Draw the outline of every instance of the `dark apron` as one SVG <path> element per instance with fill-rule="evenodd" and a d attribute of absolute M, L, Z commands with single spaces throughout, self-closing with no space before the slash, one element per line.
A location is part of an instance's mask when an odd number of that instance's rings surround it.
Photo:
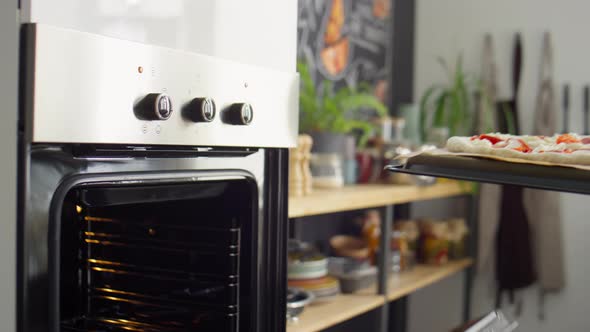
<path fill-rule="evenodd" d="M 529 224 L 523 203 L 523 187 L 505 185 L 502 187 L 500 221 L 497 232 L 496 243 L 496 274 L 497 288 L 496 307 L 501 307 L 503 294 L 508 292 L 510 303 L 514 303 L 514 291 L 531 285 L 536 281 L 536 277 L 534 268 L 531 235 Z M 513 96 L 511 100 L 499 102 L 498 107 L 498 129 L 502 132 L 509 132 L 509 122 L 505 116 L 507 109 L 512 112 L 513 134 L 519 134 L 520 130 L 517 101 L 522 63 L 522 47 L 520 35 L 517 33 L 514 46 L 512 70 Z"/>

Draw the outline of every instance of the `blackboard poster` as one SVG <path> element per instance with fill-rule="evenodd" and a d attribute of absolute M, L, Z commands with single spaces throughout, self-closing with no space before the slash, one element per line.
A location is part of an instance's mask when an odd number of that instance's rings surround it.
<path fill-rule="evenodd" d="M 388 45 L 390 39 L 389 23 L 391 8 L 391 0 L 299 0 L 298 41 L 298 57 L 300 62 L 306 63 L 315 82 L 319 86 L 324 79 L 332 81 L 336 89 L 345 86 L 356 89 L 366 85 L 382 102 L 386 102 L 388 72 L 386 68 L 386 60 Z"/>

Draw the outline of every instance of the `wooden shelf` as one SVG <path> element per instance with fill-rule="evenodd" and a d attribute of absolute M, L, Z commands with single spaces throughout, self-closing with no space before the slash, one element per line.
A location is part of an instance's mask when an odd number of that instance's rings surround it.
<path fill-rule="evenodd" d="M 409 271 L 390 276 L 388 287 L 389 291 L 387 297 L 376 295 L 376 287 L 371 287 L 354 294 L 344 294 L 329 302 L 313 304 L 305 309 L 298 322 L 287 324 L 287 332 L 313 332 L 322 330 L 362 314 L 383 305 L 386 300 L 393 301 L 459 272 L 474 264 L 472 259 L 463 259 L 457 261 L 453 261 L 441 266 L 418 265 Z"/>
<path fill-rule="evenodd" d="M 388 290 L 387 301 L 393 301 L 405 296 L 455 274 L 471 266 L 474 261 L 470 258 L 453 261 L 440 266 L 419 264 L 411 270 L 397 274 L 391 274 L 388 283 Z M 361 291 L 360 290 L 359 295 L 375 294 L 376 288 L 372 287 Z"/>
<path fill-rule="evenodd" d="M 388 301 L 393 301 L 425 287 L 434 284 L 463 270 L 471 266 L 473 263 L 473 259 L 463 259 L 461 260 L 453 261 L 441 266 L 423 265 L 418 265 L 413 269 L 404 273 L 396 274 L 390 277 L 388 287 L 388 293 L 387 297 Z"/>
<path fill-rule="evenodd" d="M 297 322 L 293 323 L 287 323 L 287 332 L 313 332 L 322 330 L 381 306 L 386 302 L 384 296 L 376 295 L 373 291 L 373 295 L 347 294 L 338 295 L 335 299 L 329 302 L 319 303 L 314 303 L 304 309 L 304 311 Z"/>
<path fill-rule="evenodd" d="M 415 201 L 425 200 L 455 196 L 468 193 L 471 186 L 453 181 L 448 180 L 429 186 L 422 187 L 411 185 L 400 185 L 370 184 L 354 185 L 336 189 L 315 189 L 311 195 L 300 197 L 295 197 L 289 198 L 289 218 L 294 218 L 345 211 L 407 203 Z"/>

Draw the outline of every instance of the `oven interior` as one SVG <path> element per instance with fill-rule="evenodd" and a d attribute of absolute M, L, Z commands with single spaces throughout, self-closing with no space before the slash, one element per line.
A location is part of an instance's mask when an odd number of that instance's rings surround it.
<path fill-rule="evenodd" d="M 64 200 L 58 222 L 60 226 L 59 311 L 61 331 L 213 331 L 217 332 L 249 330 L 255 306 L 254 268 L 256 264 L 256 225 L 257 201 L 256 186 L 248 179 L 234 179 L 173 184 L 107 185 L 82 185 L 70 189 Z"/>

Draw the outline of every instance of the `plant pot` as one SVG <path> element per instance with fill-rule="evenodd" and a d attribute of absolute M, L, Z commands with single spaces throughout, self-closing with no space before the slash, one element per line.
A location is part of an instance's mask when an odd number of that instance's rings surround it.
<path fill-rule="evenodd" d="M 354 135 L 339 134 L 327 132 L 314 132 L 310 134 L 313 140 L 312 153 L 317 156 L 322 155 L 337 155 L 340 157 L 341 173 L 343 177 L 343 183 L 348 184 L 356 183 L 357 175 L 357 163 L 355 157 L 356 147 Z M 320 175 L 316 173 L 314 176 Z"/>
<path fill-rule="evenodd" d="M 312 153 L 324 154 L 331 153 L 340 154 L 338 155 L 344 156 L 346 148 L 347 140 L 350 139 L 351 135 L 339 134 L 328 132 L 313 132 L 309 134 L 312 137 L 313 141 Z"/>

